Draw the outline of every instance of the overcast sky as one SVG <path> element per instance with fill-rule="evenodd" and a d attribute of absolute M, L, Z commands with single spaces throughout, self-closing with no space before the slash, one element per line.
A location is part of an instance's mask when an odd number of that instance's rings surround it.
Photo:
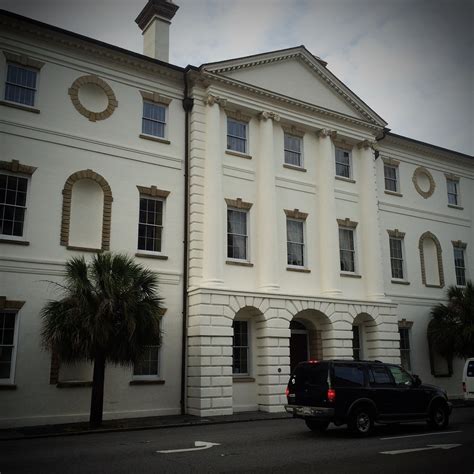
<path fill-rule="evenodd" d="M 328 68 L 384 119 L 393 132 L 472 155 L 474 148 L 474 0 L 174 0 L 180 7 L 171 26 L 170 62 L 181 66 L 194 65 L 304 44 L 314 54 L 328 62 Z M 1 8 L 11 11 L 141 53 L 142 49 L 141 33 L 134 21 L 147 0 L 0 0 Z"/>

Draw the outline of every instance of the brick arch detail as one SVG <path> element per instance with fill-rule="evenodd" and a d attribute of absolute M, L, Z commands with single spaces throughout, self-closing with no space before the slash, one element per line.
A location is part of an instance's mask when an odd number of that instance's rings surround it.
<path fill-rule="evenodd" d="M 443 265 L 442 256 L 442 250 L 441 245 L 437 237 L 431 232 L 427 231 L 420 236 L 419 243 L 418 247 L 419 247 L 421 270 L 422 281 L 423 285 L 430 287 L 436 287 L 443 288 L 445 285 Z M 423 244 L 425 239 L 432 239 L 435 244 L 437 257 L 439 279 L 440 285 L 433 285 L 427 284 L 426 279 L 426 275 L 425 258 Z"/>
<path fill-rule="evenodd" d="M 88 169 L 73 173 L 66 181 L 62 192 L 63 196 L 62 215 L 61 223 L 60 244 L 67 247 L 69 244 L 70 222 L 71 212 L 72 192 L 74 184 L 81 179 L 90 179 L 99 184 L 103 191 L 104 195 L 103 209 L 102 228 L 101 250 L 106 251 L 110 249 L 111 217 L 112 204 L 113 198 L 111 189 L 107 181 L 100 175 L 92 170 Z"/>

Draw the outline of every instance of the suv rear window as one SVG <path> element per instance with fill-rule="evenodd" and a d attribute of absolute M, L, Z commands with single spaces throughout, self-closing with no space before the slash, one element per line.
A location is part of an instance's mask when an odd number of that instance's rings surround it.
<path fill-rule="evenodd" d="M 364 386 L 364 372 L 363 367 L 358 365 L 352 364 L 334 364 L 334 386 L 345 387 L 351 387 Z"/>
<path fill-rule="evenodd" d="M 474 361 L 470 361 L 468 364 L 467 371 L 467 377 L 474 377 Z"/>
<path fill-rule="evenodd" d="M 301 387 L 305 384 L 307 384 L 319 386 L 327 384 L 328 372 L 328 363 L 305 363 L 297 366 L 290 380 L 290 381 L 296 388 Z"/>

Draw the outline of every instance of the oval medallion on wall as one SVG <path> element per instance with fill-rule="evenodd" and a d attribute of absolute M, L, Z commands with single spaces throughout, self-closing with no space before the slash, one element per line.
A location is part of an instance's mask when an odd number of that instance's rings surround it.
<path fill-rule="evenodd" d="M 430 172 L 426 168 L 422 167 L 418 167 L 414 172 L 412 180 L 414 184 L 415 188 L 420 195 L 425 199 L 429 197 L 434 193 L 435 187 L 435 182 Z"/>
<path fill-rule="evenodd" d="M 72 102 L 77 111 L 82 115 L 94 122 L 99 120 L 103 120 L 111 116 L 118 104 L 114 93 L 110 86 L 105 81 L 94 75 L 87 75 L 76 79 L 68 91 Z"/>

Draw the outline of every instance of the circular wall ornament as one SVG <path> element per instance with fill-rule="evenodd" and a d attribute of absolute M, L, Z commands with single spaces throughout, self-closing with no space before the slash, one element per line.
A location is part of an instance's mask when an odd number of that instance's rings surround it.
<path fill-rule="evenodd" d="M 94 75 L 88 75 L 77 78 L 68 91 L 72 102 L 77 111 L 82 115 L 94 122 L 99 120 L 103 120 L 111 116 L 118 104 L 114 93 L 110 86 L 105 81 Z"/>
<path fill-rule="evenodd" d="M 417 191 L 422 197 L 426 199 L 431 196 L 434 192 L 435 188 L 435 182 L 430 172 L 426 168 L 422 167 L 418 167 L 414 172 L 412 180 Z"/>

